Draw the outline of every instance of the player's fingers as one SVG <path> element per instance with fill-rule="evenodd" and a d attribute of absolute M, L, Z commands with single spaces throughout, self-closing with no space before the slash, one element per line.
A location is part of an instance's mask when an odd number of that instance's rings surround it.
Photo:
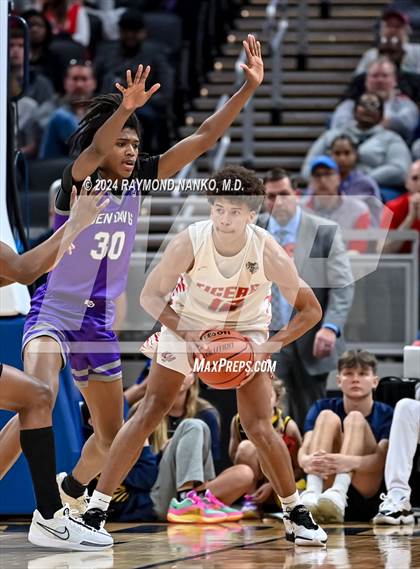
<path fill-rule="evenodd" d="M 249 44 L 248 42 L 244 40 L 243 42 L 243 46 L 245 50 L 248 60 L 252 58 L 252 54 L 250 50 Z"/>
<path fill-rule="evenodd" d="M 261 58 L 262 56 L 261 45 L 260 41 L 258 41 L 256 42 L 257 48 L 257 56 Z"/>
<path fill-rule="evenodd" d="M 256 42 L 255 38 L 252 34 L 248 34 L 249 45 L 250 47 L 250 51 L 252 55 L 256 55 Z"/>
<path fill-rule="evenodd" d="M 70 202 L 70 207 L 71 209 L 74 205 L 77 199 L 77 191 L 75 186 L 72 187 Z"/>
<path fill-rule="evenodd" d="M 100 212 L 104 210 L 109 204 L 111 199 L 107 198 L 97 207 L 97 210 Z"/>
<path fill-rule="evenodd" d="M 147 92 L 146 90 L 146 95 L 150 98 L 160 87 L 161 85 L 159 83 L 155 83 Z"/>
<path fill-rule="evenodd" d="M 141 78 L 143 70 L 143 66 L 142 64 L 138 64 L 140 65 L 138 66 L 134 80 L 135 85 L 136 84 L 140 83 Z"/>
<path fill-rule="evenodd" d="M 132 78 L 132 74 L 130 69 L 129 68 L 126 72 L 126 77 L 127 85 L 128 87 L 132 86 L 133 82 Z"/>
<path fill-rule="evenodd" d="M 145 69 L 141 76 L 139 83 L 144 85 L 149 74 L 151 69 L 149 65 L 145 68 Z"/>
<path fill-rule="evenodd" d="M 120 91 L 123 95 L 125 91 L 125 89 L 121 84 L 117 82 L 116 84 L 115 82 L 115 86 L 119 92 Z"/>

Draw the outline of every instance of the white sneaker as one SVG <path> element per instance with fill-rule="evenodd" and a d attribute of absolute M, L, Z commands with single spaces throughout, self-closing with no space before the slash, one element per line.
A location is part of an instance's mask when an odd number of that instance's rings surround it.
<path fill-rule="evenodd" d="M 299 497 L 302 504 L 314 515 L 315 515 L 318 503 L 319 495 L 315 491 L 311 490 L 306 490 L 301 493 Z"/>
<path fill-rule="evenodd" d="M 399 524 L 414 524 L 414 517 L 410 502 L 406 497 L 399 500 L 394 500 L 390 494 L 381 494 L 382 503 L 380 504 L 378 514 L 373 519 L 373 524 L 401 525 Z"/>
<path fill-rule="evenodd" d="M 80 569 L 84 568 L 89 569 L 112 569 L 114 565 L 113 550 L 105 550 L 107 551 L 93 552 L 79 552 L 61 553 L 44 556 L 29 560 L 26 568 L 30 569 Z"/>
<path fill-rule="evenodd" d="M 347 503 L 345 495 L 341 492 L 333 488 L 329 488 L 320 495 L 317 508 L 317 519 L 322 521 L 324 523 L 344 523 L 344 518 L 345 510 Z"/>
<path fill-rule="evenodd" d="M 67 504 L 70 509 L 70 515 L 77 518 L 81 517 L 87 509 L 88 505 L 88 493 L 86 489 L 83 495 L 78 498 L 75 498 L 65 493 L 62 488 L 62 484 L 67 475 L 67 472 L 60 472 L 56 477 L 57 484 L 59 489 L 60 496 L 63 504 Z"/>
<path fill-rule="evenodd" d="M 293 542 L 297 545 L 306 546 L 324 546 L 327 540 L 327 535 L 323 529 L 315 523 L 310 512 L 301 504 L 299 504 L 290 511 L 286 511 L 283 517 L 286 533 L 286 539 Z"/>
<path fill-rule="evenodd" d="M 113 546 L 113 539 L 109 533 L 103 529 L 97 530 L 86 525 L 80 521 L 70 517 L 68 505 L 57 511 L 52 519 L 44 519 L 38 510 L 34 512 L 28 536 L 28 540 L 37 546 L 84 551 L 94 551 L 106 549 Z"/>

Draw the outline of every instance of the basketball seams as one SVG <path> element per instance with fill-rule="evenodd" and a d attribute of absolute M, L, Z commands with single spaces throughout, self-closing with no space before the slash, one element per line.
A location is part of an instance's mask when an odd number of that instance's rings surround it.
<path fill-rule="evenodd" d="M 236 369 L 231 371 L 219 370 L 220 371 L 204 370 L 198 373 L 201 380 L 208 385 L 217 389 L 226 389 L 239 387 L 250 375 L 247 371 L 247 366 L 254 361 L 254 353 L 250 341 L 241 334 L 234 330 L 209 330 L 201 335 L 201 341 L 208 341 L 208 352 L 203 354 L 205 361 L 212 365 L 223 359 L 233 363 L 240 362 L 243 366 L 241 370 L 236 373 Z M 218 346 L 224 351 L 217 351 Z"/>

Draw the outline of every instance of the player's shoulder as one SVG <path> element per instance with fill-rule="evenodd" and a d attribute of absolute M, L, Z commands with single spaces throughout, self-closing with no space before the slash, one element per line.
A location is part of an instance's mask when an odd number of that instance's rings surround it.
<path fill-rule="evenodd" d="M 185 259 L 191 257 L 193 254 L 193 245 L 192 240 L 190 234 L 189 228 L 186 228 L 179 233 L 170 241 L 166 250 L 166 256 L 171 262 L 176 264 L 180 259 Z"/>
<path fill-rule="evenodd" d="M 139 155 L 137 167 L 137 176 L 142 179 L 154 179 L 158 178 L 158 170 L 160 155 L 149 155 L 144 153 Z"/>

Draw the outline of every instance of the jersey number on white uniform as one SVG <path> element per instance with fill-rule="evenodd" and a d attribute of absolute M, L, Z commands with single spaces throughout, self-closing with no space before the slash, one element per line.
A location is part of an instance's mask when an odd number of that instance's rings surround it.
<path fill-rule="evenodd" d="M 92 258 L 101 261 L 106 255 L 110 260 L 115 260 L 119 258 L 123 250 L 125 239 L 125 234 L 123 231 L 119 231 L 112 234 L 105 232 L 98 232 L 94 237 L 98 244 L 96 249 L 91 249 L 90 253 Z"/>

